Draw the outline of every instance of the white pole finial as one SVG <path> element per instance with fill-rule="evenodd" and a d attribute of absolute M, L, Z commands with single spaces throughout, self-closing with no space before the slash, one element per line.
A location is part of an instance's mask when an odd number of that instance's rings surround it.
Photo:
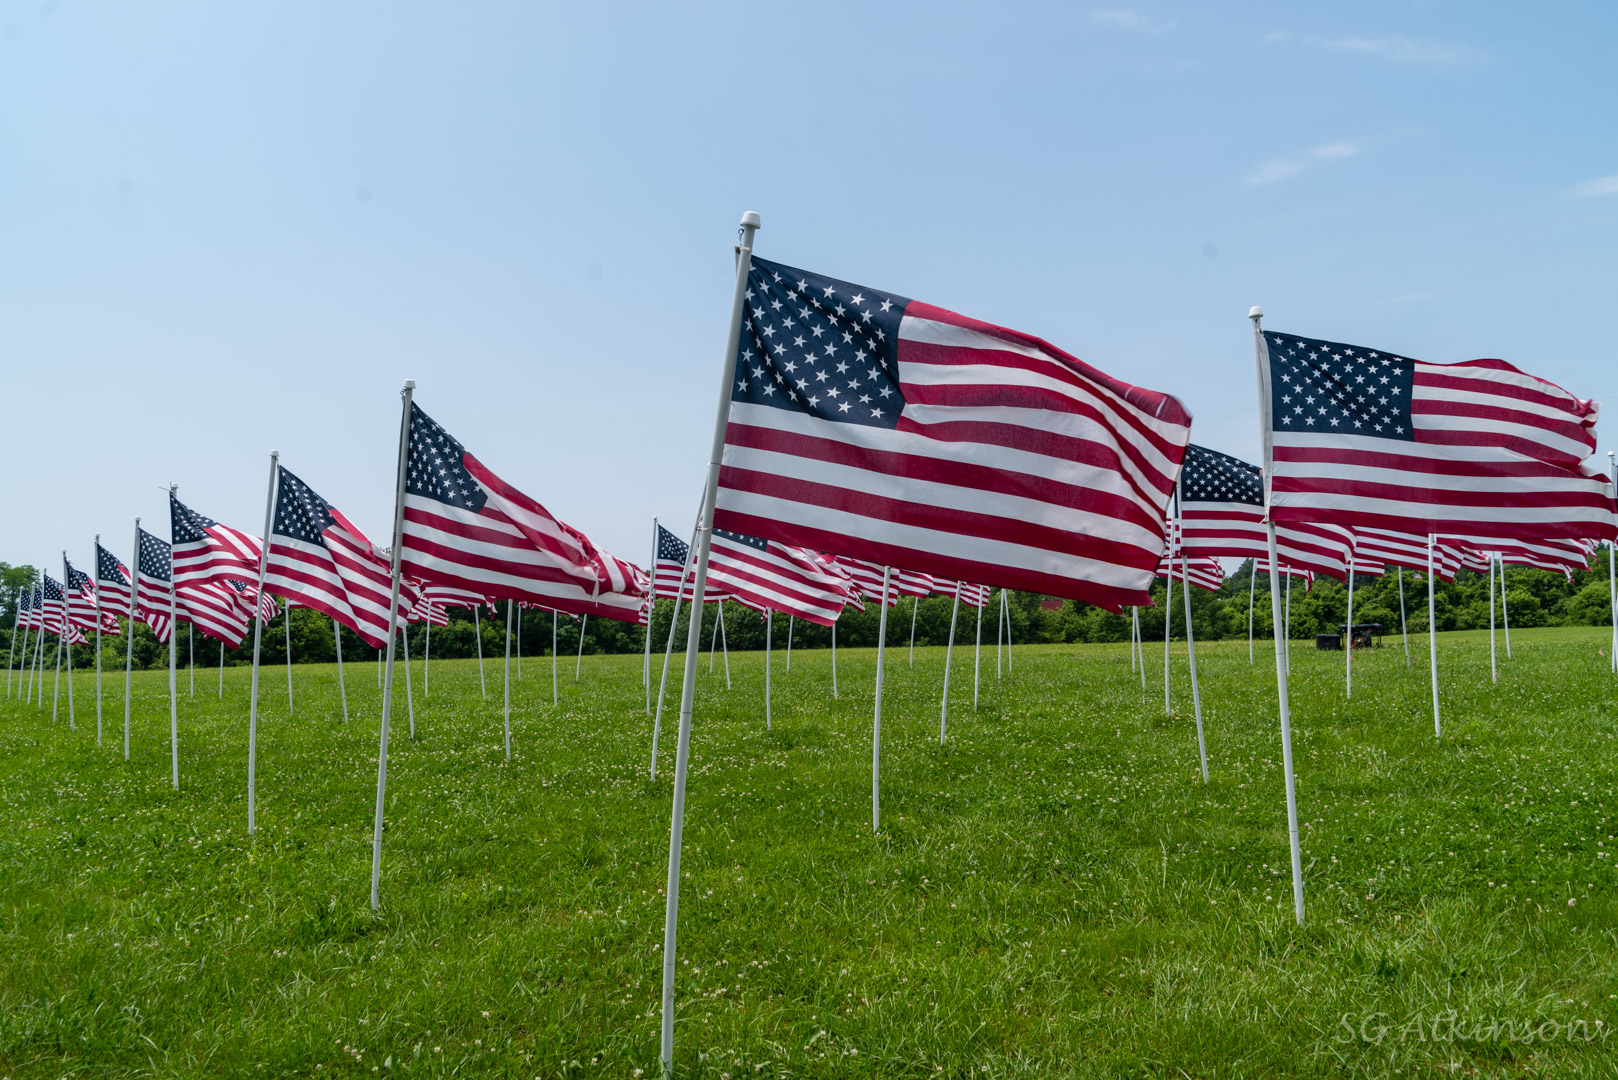
<path fill-rule="evenodd" d="M 1263 312 L 1260 306 L 1255 305 L 1250 308 L 1248 315 L 1249 318 L 1256 321 L 1263 317 Z"/>
<path fill-rule="evenodd" d="M 403 384 L 403 389 L 408 390 L 414 390 L 416 385 L 415 381 L 412 379 L 406 379 Z"/>

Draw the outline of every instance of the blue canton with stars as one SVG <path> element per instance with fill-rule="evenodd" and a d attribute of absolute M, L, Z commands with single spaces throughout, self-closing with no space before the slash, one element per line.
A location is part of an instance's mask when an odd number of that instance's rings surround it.
<path fill-rule="evenodd" d="M 70 562 L 65 562 L 68 589 L 75 593 L 79 593 L 93 586 L 92 581 L 86 573 L 73 567 Z"/>
<path fill-rule="evenodd" d="M 1198 502 L 1243 503 L 1258 506 L 1264 505 L 1261 468 L 1231 456 L 1193 444 L 1188 446 L 1181 473 L 1181 498 L 1185 503 Z"/>
<path fill-rule="evenodd" d="M 683 566 L 689 556 L 689 545 L 659 524 L 657 539 L 657 557 L 659 561 L 670 562 Z"/>
<path fill-rule="evenodd" d="M 209 540 L 208 529 L 219 523 L 186 507 L 171 491 L 171 535 L 175 544 Z"/>
<path fill-rule="evenodd" d="M 899 323 L 910 300 L 754 258 L 745 295 L 744 320 L 732 388 L 732 401 L 797 411 L 816 418 L 893 429 L 905 404 L 900 389 L 897 364 Z"/>
<path fill-rule="evenodd" d="M 429 498 L 478 514 L 487 502 L 488 495 L 464 466 L 465 448 L 412 401 L 406 488 L 406 493 Z"/>
<path fill-rule="evenodd" d="M 336 522 L 329 510 L 329 505 L 300 479 L 283 467 L 278 466 L 278 487 L 272 529 L 273 533 L 318 546 L 326 546 L 322 533 Z"/>
<path fill-rule="evenodd" d="M 126 576 L 121 569 L 121 564 L 112 553 L 98 544 L 96 549 L 97 561 L 97 574 L 98 580 L 119 583 L 125 582 Z"/>
<path fill-rule="evenodd" d="M 139 533 L 138 574 L 154 580 L 169 581 L 171 574 L 171 546 L 142 529 Z"/>
<path fill-rule="evenodd" d="M 766 540 L 722 529 L 714 528 L 714 534 L 735 543 L 750 547 L 760 551 L 767 550 L 768 544 Z"/>
<path fill-rule="evenodd" d="M 1415 361 L 1389 353 L 1267 331 L 1264 332 L 1270 363 L 1273 431 L 1359 435 L 1414 442 L 1411 406 Z"/>
<path fill-rule="evenodd" d="M 64 596 L 61 584 L 53 579 L 46 573 L 43 578 L 44 584 L 44 601 L 64 601 Z"/>

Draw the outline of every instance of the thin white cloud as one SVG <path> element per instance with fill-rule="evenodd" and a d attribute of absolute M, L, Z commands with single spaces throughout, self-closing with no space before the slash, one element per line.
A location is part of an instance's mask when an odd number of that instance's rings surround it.
<path fill-rule="evenodd" d="M 1132 9 L 1100 9 L 1091 13 L 1091 21 L 1099 25 L 1139 32 L 1158 33 L 1171 29 L 1175 24 L 1156 21 Z"/>
<path fill-rule="evenodd" d="M 1278 30 L 1267 35 L 1265 40 L 1272 44 L 1296 43 L 1311 47 L 1344 54 L 1370 56 L 1396 63 L 1431 66 L 1453 66 L 1481 59 L 1481 55 L 1467 47 L 1441 42 L 1417 39 L 1399 35 L 1329 38 L 1296 35 Z"/>
<path fill-rule="evenodd" d="M 1618 175 L 1614 175 L 1595 179 L 1579 184 L 1570 189 L 1567 194 L 1572 197 L 1581 198 L 1585 197 L 1618 196 Z"/>
<path fill-rule="evenodd" d="M 1270 160 L 1262 163 L 1243 179 L 1245 184 L 1252 185 L 1263 185 L 1286 181 L 1296 177 L 1318 162 L 1344 159 L 1358 154 L 1361 150 L 1357 144 L 1345 140 L 1315 147 L 1300 154 Z"/>

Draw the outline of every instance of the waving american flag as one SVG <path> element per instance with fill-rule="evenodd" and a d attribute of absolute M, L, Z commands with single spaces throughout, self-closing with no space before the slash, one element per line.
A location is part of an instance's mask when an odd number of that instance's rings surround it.
<path fill-rule="evenodd" d="M 257 580 L 262 544 L 259 538 L 221 524 L 187 507 L 171 492 L 170 496 L 173 578 L 177 586 L 209 582 L 222 582 L 228 579 Z"/>
<path fill-rule="evenodd" d="M 729 597 L 761 611 L 777 611 L 823 625 L 833 624 L 851 595 L 853 583 L 843 575 L 828 570 L 813 551 L 716 528 L 712 540 L 708 580 Z"/>

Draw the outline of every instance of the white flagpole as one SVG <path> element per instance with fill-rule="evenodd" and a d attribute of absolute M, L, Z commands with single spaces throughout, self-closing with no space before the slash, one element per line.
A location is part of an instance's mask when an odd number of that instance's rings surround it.
<path fill-rule="evenodd" d="M 1428 567 L 1427 580 L 1429 603 L 1429 639 L 1431 666 L 1431 680 L 1435 737 L 1441 737 L 1437 656 L 1436 651 L 1436 638 L 1434 584 L 1434 550 L 1435 538 L 1433 534 L 1428 533 Z"/>
<path fill-rule="evenodd" d="M 582 668 L 582 653 L 584 642 L 585 631 L 587 626 L 587 614 L 581 616 L 579 635 L 578 653 L 576 661 L 575 683 L 578 684 L 580 680 Z"/>
<path fill-rule="evenodd" d="M 771 646 L 773 619 L 773 610 L 766 611 L 766 659 L 765 682 L 765 702 L 767 731 L 771 729 Z"/>
<path fill-rule="evenodd" d="M 551 653 L 552 657 L 553 679 L 553 706 L 559 705 L 559 696 L 557 666 L 558 627 L 559 613 L 553 609 L 553 641 Z"/>
<path fill-rule="evenodd" d="M 913 597 L 913 605 L 912 624 L 910 637 L 909 654 L 909 666 L 913 671 L 914 661 L 914 646 L 917 618 L 917 614 L 919 610 L 919 601 L 920 597 Z"/>
<path fill-rule="evenodd" d="M 1497 553 L 1496 557 L 1498 561 L 1499 568 L 1501 613 L 1505 647 L 1508 661 L 1512 658 L 1509 623 L 1509 614 L 1507 602 L 1505 574 L 1503 556 Z"/>
<path fill-rule="evenodd" d="M 1132 658 L 1138 657 L 1138 665 L 1143 693 L 1147 690 L 1146 675 L 1144 665 L 1143 644 L 1139 618 L 1139 607 L 1133 607 L 1131 611 Z"/>
<path fill-rule="evenodd" d="M 219 662 L 217 696 L 222 701 L 224 659 L 225 647 L 223 639 L 219 640 Z"/>
<path fill-rule="evenodd" d="M 1165 575 L 1166 594 L 1164 611 L 1165 623 L 1164 650 L 1164 691 L 1165 695 L 1164 704 L 1165 715 L 1171 715 L 1171 695 L 1170 677 L 1171 671 L 1170 642 L 1173 608 L 1174 579 L 1171 572 Z M 1173 538 L 1171 533 L 1169 555 L 1170 567 L 1172 569 Z"/>
<path fill-rule="evenodd" d="M 505 754 L 508 763 L 511 758 L 510 708 L 512 633 L 512 625 L 515 608 L 514 601 L 508 597 L 505 633 L 504 724 Z"/>
<path fill-rule="evenodd" d="M 1401 630 L 1403 638 L 1404 649 L 1407 662 L 1407 670 L 1411 665 L 1407 621 L 1406 616 L 1405 599 L 1402 582 L 1402 567 L 1397 568 L 1400 606 Z"/>
<path fill-rule="evenodd" d="M 416 736 L 413 707 L 413 693 L 408 640 L 408 616 L 400 620 L 400 634 L 403 656 L 410 738 L 414 740 Z"/>
<path fill-rule="evenodd" d="M 13 631 L 13 644 L 15 648 L 15 640 L 17 631 L 20 625 L 21 614 L 24 595 L 28 596 L 31 602 L 32 591 L 31 586 L 24 586 L 18 589 L 17 610 Z M 29 639 L 29 627 L 21 627 L 22 633 L 22 647 L 20 652 L 26 668 L 27 663 Z M 17 689 L 23 689 L 22 669 L 18 668 L 16 677 Z M 8 699 L 11 693 L 10 676 L 10 668 L 8 664 Z M 14 650 L 12 663 L 16 654 Z"/>
<path fill-rule="evenodd" d="M 1267 544 L 1272 614 L 1272 623 L 1279 631 L 1274 636 L 1278 697 L 1293 887 L 1296 919 L 1300 926 L 1304 924 L 1305 914 L 1301 856 L 1293 763 L 1285 641 L 1279 630 L 1284 625 L 1278 576 L 1278 553 L 1274 520 L 1267 521 Z M 1262 310 L 1255 305 L 1248 315 L 1252 321 L 1256 354 L 1264 465 L 1266 514 L 1268 518 L 1272 456 L 1271 433 L 1271 400 L 1265 347 L 1261 329 Z"/>
<path fill-rule="evenodd" d="M 837 624 L 835 620 L 831 626 L 831 669 L 833 688 L 834 700 L 839 699 L 837 669 L 836 646 L 836 632 Z"/>
<path fill-rule="evenodd" d="M 1255 663 L 1254 650 L 1254 603 L 1257 572 L 1255 558 L 1250 574 L 1249 608 L 1248 621 L 1249 655 L 1250 666 Z"/>
<path fill-rule="evenodd" d="M 940 744 L 944 744 L 947 731 L 947 715 L 949 695 L 949 689 L 953 644 L 957 620 L 961 586 L 961 582 L 957 579 L 955 596 L 953 601 L 950 629 L 946 649 L 946 662 L 943 681 L 941 705 Z"/>
<path fill-rule="evenodd" d="M 35 635 L 35 659 L 30 671 L 30 691 L 37 710 L 42 710 L 43 688 L 43 639 L 45 631 L 44 621 L 43 583 L 41 581 L 40 588 L 41 605 L 39 611 L 40 624 Z M 37 683 L 37 694 L 34 691 Z"/>
<path fill-rule="evenodd" d="M 487 702 L 487 692 L 483 658 L 481 647 L 481 632 L 480 611 L 482 604 L 481 597 L 478 602 L 473 605 L 474 615 L 475 635 L 480 681 L 480 688 L 483 700 Z"/>
<path fill-rule="evenodd" d="M 978 709 L 979 697 L 982 634 L 982 619 L 983 607 L 986 606 L 987 598 L 985 595 L 984 599 L 985 603 L 977 608 L 976 619 L 976 635 L 974 661 L 974 711 Z"/>
<path fill-rule="evenodd" d="M 881 748 L 881 709 L 882 699 L 889 586 L 891 568 L 885 566 L 880 604 L 875 689 L 875 700 L 873 730 L 872 785 L 872 819 L 873 833 L 880 829 L 880 770 Z"/>
<path fill-rule="evenodd" d="M 521 682 L 523 677 L 522 666 L 522 635 L 523 621 L 520 607 L 517 611 L 516 628 L 516 648 L 517 670 L 517 680 Z"/>
<path fill-rule="evenodd" d="M 655 580 L 657 561 L 658 519 L 654 516 L 653 522 L 651 559 L 649 563 L 650 573 L 648 584 L 648 614 L 644 637 L 643 682 L 646 692 L 646 711 L 650 716 L 651 706 L 651 689 L 650 680 L 652 615 L 655 611 Z"/>
<path fill-rule="evenodd" d="M 292 642 L 290 630 L 291 611 L 293 606 L 291 600 L 284 600 L 284 618 L 286 661 L 288 692 L 288 709 L 289 717 L 293 716 L 293 684 L 292 661 Z"/>
<path fill-rule="evenodd" d="M 719 647 L 719 638 L 722 616 L 722 603 L 718 605 L 720 610 L 716 617 L 711 634 L 710 645 L 710 674 L 714 673 Z"/>
<path fill-rule="evenodd" d="M 386 653 L 387 676 L 382 687 L 382 708 L 379 735 L 378 779 L 373 834 L 373 850 L 370 903 L 374 912 L 379 909 L 382 846 L 384 823 L 387 757 L 393 679 L 392 674 L 396 638 L 400 623 L 398 605 L 401 581 L 402 551 L 402 528 L 414 380 L 405 380 L 402 393 L 402 414 L 395 484 L 396 503 L 392 526 L 391 573 L 389 612 L 390 625 Z"/>
<path fill-rule="evenodd" d="M 336 660 L 344 724 L 348 723 L 349 719 L 346 701 L 346 689 L 341 648 L 341 636 L 340 627 L 334 617 L 333 624 Z"/>
<path fill-rule="evenodd" d="M 1003 660 L 1002 651 L 1004 636 L 1004 626 L 1006 614 L 1006 606 L 1005 591 L 1003 587 L 1000 593 L 1000 601 L 997 611 L 997 634 L 996 647 L 997 669 L 997 682 L 1003 678 Z"/>
<path fill-rule="evenodd" d="M 188 695 L 194 699 L 195 683 L 194 631 L 194 624 L 188 622 L 188 670 L 189 688 Z"/>
<path fill-rule="evenodd" d="M 62 650 L 66 656 L 69 708 L 70 730 L 76 731 L 73 678 L 72 649 L 70 638 L 72 627 L 70 616 L 71 587 L 68 581 L 68 559 L 64 549 L 63 554 L 63 590 L 64 588 Z"/>
<path fill-rule="evenodd" d="M 1290 673 L 1290 653 L 1291 649 L 1290 628 L 1290 595 L 1293 575 L 1289 572 L 1286 576 L 1286 587 L 1284 621 L 1285 655 L 1288 673 Z"/>
<path fill-rule="evenodd" d="M 52 720 L 53 724 L 59 720 L 59 707 L 62 661 L 62 654 L 68 630 L 67 613 L 66 586 L 64 581 L 62 608 L 63 620 L 57 635 L 53 658 L 55 673 L 53 684 L 53 699 Z"/>
<path fill-rule="evenodd" d="M 671 827 L 663 954 L 661 1069 L 666 1080 L 674 1073 L 674 998 L 681 849 L 696 663 L 700 648 L 701 600 L 705 592 L 718 478 L 728 418 L 732 374 L 735 368 L 743 318 L 753 234 L 760 224 L 757 213 L 749 211 L 742 218 L 741 238 L 737 250 L 736 279 L 731 316 L 721 366 L 717 411 L 709 464 L 699 520 L 699 546 L 686 646 Z"/>
<path fill-rule="evenodd" d="M 1205 785 L 1209 782 L 1208 766 L 1200 701 L 1200 691 L 1195 652 L 1191 597 L 1191 588 L 1186 550 L 1183 544 L 1183 524 L 1180 528 L 1180 547 L 1182 576 L 1182 593 L 1185 610 L 1185 630 L 1193 695 L 1194 710 L 1202 775 Z M 1175 495 L 1176 522 L 1179 526 L 1181 513 L 1178 482 Z"/>
<path fill-rule="evenodd" d="M 676 589 L 675 606 L 671 619 L 657 698 L 657 704 L 654 716 L 654 726 L 652 746 L 652 763 L 650 773 L 652 779 L 656 779 L 656 771 L 661 715 L 663 710 L 673 643 L 683 598 L 692 569 L 689 558 L 682 568 L 680 582 Z M 699 538 L 700 514 L 698 524 L 693 531 L 691 543 L 696 544 Z M 728 652 L 727 648 L 727 679 L 728 683 Z M 694 592 L 693 597 L 700 595 Z M 693 609 L 697 606 L 694 600 Z"/>
<path fill-rule="evenodd" d="M 728 636 L 724 620 L 724 601 L 718 603 L 719 613 L 718 617 L 721 649 L 723 654 L 728 691 L 732 688 L 731 675 L 728 658 Z"/>
<path fill-rule="evenodd" d="M 795 616 L 789 613 L 789 635 L 787 644 L 786 657 L 785 674 L 790 675 L 790 668 L 794 627 L 795 625 Z"/>
<path fill-rule="evenodd" d="M 427 625 L 421 647 L 421 695 L 424 700 L 433 694 L 433 606 L 430 602 L 427 606 Z M 337 647 L 337 674 L 340 679 L 343 673 L 343 647 L 340 641 Z M 519 646 L 517 650 L 517 673 L 520 678 L 522 674 L 522 650 Z M 337 630 L 337 620 L 332 619 L 332 629 Z M 343 715 L 343 719 L 349 719 L 346 706 Z M 523 625 L 518 623 L 519 629 Z"/>
<path fill-rule="evenodd" d="M 102 672 L 101 639 L 102 613 L 101 592 L 99 585 L 99 534 L 96 534 L 93 548 L 92 579 L 96 599 L 95 618 L 96 694 L 97 746 L 102 746 L 103 736 Z"/>
<path fill-rule="evenodd" d="M 179 778 L 177 724 L 177 697 L 176 674 L 178 621 L 177 589 L 175 581 L 171 544 L 170 555 L 171 562 L 170 571 L 169 677 L 169 685 L 171 712 L 171 767 L 173 788 L 179 789 Z M 177 490 L 177 485 L 170 485 L 171 497 Z"/>
<path fill-rule="evenodd" d="M 377 649 L 377 681 L 379 692 L 382 688 L 383 678 L 383 649 Z"/>
<path fill-rule="evenodd" d="M 1490 553 L 1487 575 L 1489 590 L 1490 632 L 1491 682 L 1496 685 L 1498 681 L 1496 657 L 1495 584 L 1495 553 Z"/>
<path fill-rule="evenodd" d="M 124 760 L 128 762 L 130 755 L 132 654 L 140 585 L 139 564 L 140 517 L 135 520 L 135 543 L 134 558 L 130 570 L 131 597 L 126 628 L 126 672 L 124 702 Z"/>
<path fill-rule="evenodd" d="M 1012 619 L 1009 606 L 1009 595 L 1003 590 L 1002 594 L 1006 609 L 1006 650 L 1007 672 L 1008 676 L 1014 674 L 1014 660 L 1012 636 Z"/>
<path fill-rule="evenodd" d="M 1353 613 L 1355 575 L 1354 554 L 1351 544 L 1349 555 L 1347 604 L 1347 624 L 1344 637 L 1345 665 L 1345 698 L 1352 699 Z"/>
<path fill-rule="evenodd" d="M 278 451 L 271 449 L 268 475 L 265 519 L 254 606 L 254 637 L 253 662 L 250 686 L 249 737 L 247 769 L 247 830 L 250 835 L 256 830 L 256 735 L 261 641 L 264 621 L 262 604 L 267 574 L 267 559 L 272 537 L 273 515 L 278 485 Z"/>

